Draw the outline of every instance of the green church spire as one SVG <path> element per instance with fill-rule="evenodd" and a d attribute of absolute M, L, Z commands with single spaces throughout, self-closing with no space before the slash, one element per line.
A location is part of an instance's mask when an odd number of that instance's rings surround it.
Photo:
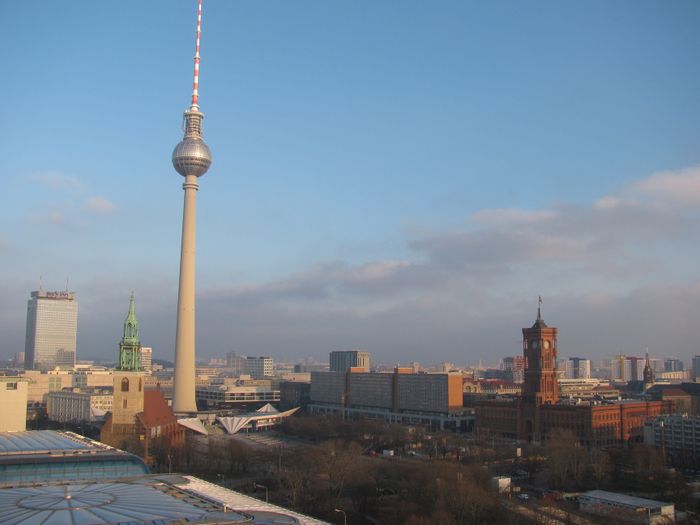
<path fill-rule="evenodd" d="M 138 322 L 135 315 L 135 307 L 134 294 L 132 291 L 131 295 L 128 315 L 124 323 L 124 330 L 122 339 L 119 345 L 119 361 L 117 369 L 121 371 L 138 371 L 142 370 L 141 359 L 141 345 L 138 333 Z"/>
<path fill-rule="evenodd" d="M 135 315 L 135 308 L 134 293 L 132 292 L 131 294 L 129 310 L 127 317 L 124 323 L 124 332 L 122 342 L 133 344 L 140 344 L 138 333 L 138 322 Z"/>

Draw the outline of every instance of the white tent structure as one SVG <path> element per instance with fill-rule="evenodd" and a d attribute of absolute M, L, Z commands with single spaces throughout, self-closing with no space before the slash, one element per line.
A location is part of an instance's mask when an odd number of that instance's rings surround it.
<path fill-rule="evenodd" d="M 228 434 L 234 434 L 243 429 L 259 430 L 271 427 L 280 423 L 283 419 L 292 415 L 300 408 L 298 407 L 282 412 L 280 412 L 270 404 L 266 404 L 255 412 L 229 417 L 217 417 L 217 421 L 222 425 Z"/>
<path fill-rule="evenodd" d="M 90 406 L 90 421 L 93 422 L 100 421 L 104 421 L 107 413 L 107 411 L 93 406 Z"/>
<path fill-rule="evenodd" d="M 192 418 L 186 418 L 178 419 L 178 424 L 179 424 L 186 428 L 194 431 L 204 435 L 208 435 L 208 432 L 203 424 L 198 418 L 194 417 Z"/>

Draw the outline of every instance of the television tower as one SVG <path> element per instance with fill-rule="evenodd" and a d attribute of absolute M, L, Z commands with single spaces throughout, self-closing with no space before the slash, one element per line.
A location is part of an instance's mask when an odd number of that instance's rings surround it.
<path fill-rule="evenodd" d="M 196 47 L 194 59 L 194 79 L 191 106 L 184 113 L 184 139 L 175 146 L 172 156 L 172 163 L 178 173 L 186 178 L 183 184 L 184 199 L 178 301 L 173 408 L 174 413 L 187 413 L 196 412 L 195 389 L 195 257 L 196 235 L 196 197 L 199 186 L 198 178 L 206 173 L 211 164 L 211 152 L 203 140 L 201 132 L 204 115 L 199 111 L 198 96 L 202 0 L 199 0 L 198 7 L 196 38 Z"/>

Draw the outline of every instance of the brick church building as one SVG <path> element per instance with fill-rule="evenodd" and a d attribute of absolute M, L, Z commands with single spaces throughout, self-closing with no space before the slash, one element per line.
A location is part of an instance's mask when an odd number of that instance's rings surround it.
<path fill-rule="evenodd" d="M 523 350 L 525 362 L 524 380 L 521 396 L 511 400 L 482 401 L 475 405 L 476 431 L 492 433 L 507 438 L 530 442 L 546 440 L 548 433 L 557 428 L 572 431 L 583 445 L 596 447 L 642 441 L 644 423 L 647 418 L 673 411 L 673 403 L 668 401 L 642 401 L 634 400 L 606 401 L 560 400 L 556 371 L 557 349 L 557 328 L 550 327 L 543 321 L 539 307 L 537 318 L 531 328 L 523 328 Z"/>
<path fill-rule="evenodd" d="M 101 441 L 112 446 L 140 455 L 151 466 L 156 459 L 153 454 L 156 448 L 176 448 L 183 445 L 185 432 L 160 390 L 145 390 L 145 376 L 141 361 L 141 345 L 138 333 L 138 322 L 135 315 L 134 298 L 132 293 L 128 314 L 124 324 L 124 334 L 119 346 L 119 361 L 113 376 L 113 409 L 107 416 L 101 431 Z"/>

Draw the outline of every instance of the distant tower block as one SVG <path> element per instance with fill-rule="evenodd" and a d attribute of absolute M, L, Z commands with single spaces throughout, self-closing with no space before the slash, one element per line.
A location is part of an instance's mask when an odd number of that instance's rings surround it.
<path fill-rule="evenodd" d="M 202 0 L 199 0 L 196 36 L 196 50 L 194 60 L 194 81 L 191 105 L 184 113 L 184 138 L 175 148 L 172 155 L 172 162 L 177 172 L 186 178 L 183 185 L 184 200 L 178 301 L 173 408 L 174 413 L 196 412 L 195 391 L 195 258 L 196 236 L 196 193 L 198 189 L 198 178 L 206 173 L 211 163 L 211 152 L 202 139 L 202 122 L 204 115 L 199 111 L 198 96 Z"/>
<path fill-rule="evenodd" d="M 65 291 L 46 291 L 41 288 L 37 291 L 32 291 L 27 308 L 27 315 L 24 364 L 27 370 L 52 370 L 56 367 L 63 369 L 71 369 L 75 368 L 77 333 L 77 301 L 73 292 Z"/>

